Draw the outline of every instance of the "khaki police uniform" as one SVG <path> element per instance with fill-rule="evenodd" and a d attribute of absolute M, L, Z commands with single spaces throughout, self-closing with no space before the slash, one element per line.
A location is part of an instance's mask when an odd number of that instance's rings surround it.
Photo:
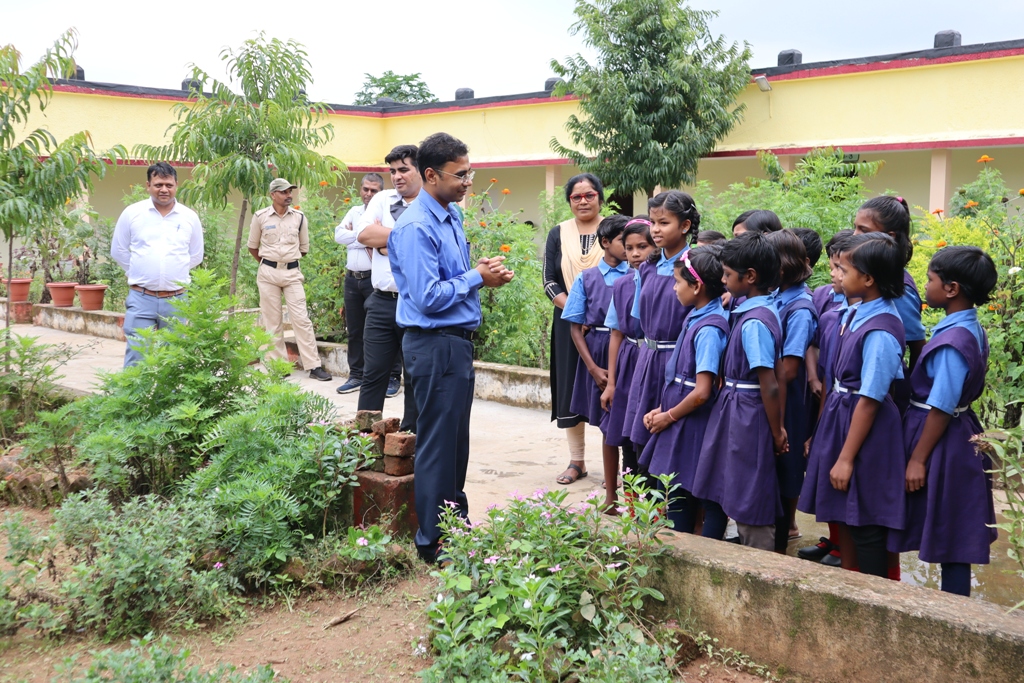
<path fill-rule="evenodd" d="M 274 336 L 275 348 L 267 354 L 268 358 L 288 358 L 284 341 L 281 299 L 283 294 L 303 368 L 310 370 L 321 366 L 313 329 L 308 315 L 303 285 L 304 277 L 298 267 L 298 259 L 309 250 L 308 221 L 303 213 L 289 207 L 284 216 L 279 216 L 271 206 L 253 214 L 247 248 L 257 249 L 261 260 L 257 273 L 257 282 L 260 295 L 260 310 L 264 326 Z"/>

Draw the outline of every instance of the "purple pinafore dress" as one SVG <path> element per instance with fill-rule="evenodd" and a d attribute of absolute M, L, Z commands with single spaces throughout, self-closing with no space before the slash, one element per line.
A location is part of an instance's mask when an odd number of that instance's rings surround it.
<path fill-rule="evenodd" d="M 833 308 L 824 312 L 820 317 L 818 327 L 816 331 L 816 344 L 819 350 L 817 369 L 819 378 L 824 388 L 830 389 L 834 380 L 833 369 L 833 362 L 839 339 L 839 326 L 845 309 L 839 308 Z"/>
<path fill-rule="evenodd" d="M 584 339 L 594 362 L 600 367 L 607 369 L 610 334 L 605 322 L 612 295 L 612 287 L 607 285 L 598 267 L 593 267 L 583 271 L 581 275 L 586 294 L 586 301 L 584 323 L 589 329 Z M 590 425 L 602 426 L 607 414 L 601 407 L 600 397 L 602 393 L 581 358 L 577 364 L 570 407 L 571 411 L 585 418 Z"/>
<path fill-rule="evenodd" d="M 803 445 L 810 436 L 816 415 L 812 415 L 814 403 L 807 381 L 806 363 L 801 359 L 796 377 L 787 386 L 787 390 L 784 425 L 789 439 L 790 449 L 787 453 L 780 454 L 775 460 L 781 495 L 784 499 L 795 499 L 799 497 L 802 487 L 806 464 Z M 779 310 L 783 340 L 786 340 L 788 324 L 793 314 L 800 310 L 807 310 L 817 324 L 818 316 L 814 308 L 813 302 L 802 298 L 793 300 Z"/>
<path fill-rule="evenodd" d="M 921 561 L 932 563 L 988 564 L 990 555 L 990 544 L 996 540 L 997 530 L 991 527 L 996 522 L 992 496 L 991 463 L 990 457 L 977 451 L 970 438 L 983 431 L 979 420 L 969 405 L 983 393 L 989 350 L 986 338 L 983 350 L 970 330 L 961 327 L 952 327 L 935 336 L 924 348 L 911 377 L 912 402 L 903 423 L 907 463 L 919 440 L 929 411 L 923 408 L 932 388 L 933 379 L 928 376 L 925 365 L 928 355 L 945 346 L 952 346 L 967 360 L 969 371 L 959 403 L 967 408 L 955 413 L 942 437 L 936 445 L 926 464 L 926 478 L 924 487 L 906 496 L 906 529 L 890 534 L 888 544 L 891 552 L 918 550 Z"/>
<path fill-rule="evenodd" d="M 815 289 L 812 294 L 812 303 L 819 319 L 822 314 L 829 310 L 833 309 L 836 305 L 834 301 L 834 291 L 831 284 L 826 284 Z"/>
<path fill-rule="evenodd" d="M 675 278 L 671 275 L 658 275 L 656 264 L 648 262 L 641 265 L 640 324 L 646 338 L 641 346 L 629 395 L 624 425 L 624 433 L 633 443 L 643 447 L 652 436 L 642 422 L 645 414 L 659 405 L 665 376 L 665 368 L 682 328 L 682 322 L 692 308 L 680 305 L 674 290 Z M 685 252 L 677 257 L 684 258 Z"/>
<path fill-rule="evenodd" d="M 911 394 L 910 377 L 910 373 L 905 362 L 904 364 L 904 378 L 895 380 L 893 391 L 893 398 L 901 414 L 905 416 L 908 408 Z M 911 290 L 920 300 L 919 291 L 913 277 L 909 272 L 905 270 L 903 279 L 905 288 Z M 920 311 L 918 311 L 916 316 L 920 317 Z M 904 351 L 907 345 L 904 341 Z"/>
<path fill-rule="evenodd" d="M 782 332 L 775 312 L 766 306 L 759 306 L 739 314 L 733 313 L 730 335 L 723 359 L 724 384 L 711 412 L 694 478 L 692 492 L 696 497 L 718 503 L 728 515 L 739 523 L 756 526 L 773 525 L 783 513 L 777 480 L 773 437 L 760 391 L 757 371 L 750 368 L 743 346 L 741 328 L 745 321 L 755 319 L 765 324 L 775 341 L 776 356 L 781 352 Z"/>
<path fill-rule="evenodd" d="M 838 347 L 833 358 L 832 385 L 826 387 L 825 405 L 809 452 L 806 475 L 798 506 L 798 510 L 815 515 L 818 522 L 844 523 L 853 526 L 879 525 L 892 529 L 902 529 L 905 522 L 905 461 L 901 416 L 890 395 L 885 396 L 870 431 L 855 459 L 847 492 L 836 490 L 831 484 L 830 472 L 837 461 L 848 434 L 854 410 L 860 398 L 857 392 L 861 385 L 864 340 L 871 331 L 882 330 L 889 332 L 904 346 L 904 327 L 899 317 L 886 312 L 871 318 L 855 330 L 839 328 Z"/>
<path fill-rule="evenodd" d="M 629 395 L 633 380 L 642 336 L 639 320 L 631 315 L 636 291 L 636 284 L 631 273 L 616 280 L 612 288 L 612 298 L 618 318 L 620 331 L 625 337 L 619 347 L 616 366 L 615 393 L 603 425 L 606 444 L 612 446 L 622 446 L 630 442 L 624 426 Z"/>
<path fill-rule="evenodd" d="M 691 490 L 694 476 L 708 422 L 718 391 L 713 389 L 711 398 L 703 405 L 670 425 L 664 430 L 651 436 L 639 461 L 640 466 L 653 475 L 676 474 L 674 482 L 687 492 Z M 662 410 L 668 410 L 680 403 L 696 387 L 696 354 L 695 345 L 698 332 L 709 325 L 716 327 L 728 336 L 729 324 L 724 316 L 709 313 L 687 330 L 685 320 L 678 344 L 678 352 L 670 380 L 664 386 L 660 403 Z"/>

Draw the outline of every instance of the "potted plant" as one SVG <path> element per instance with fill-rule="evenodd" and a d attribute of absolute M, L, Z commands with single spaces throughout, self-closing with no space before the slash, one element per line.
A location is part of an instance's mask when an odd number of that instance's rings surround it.
<path fill-rule="evenodd" d="M 34 278 L 34 263 L 27 249 L 22 248 L 13 253 L 11 277 L 4 280 L 7 290 L 7 295 L 10 303 L 24 303 L 29 301 L 29 290 Z"/>
<path fill-rule="evenodd" d="M 45 286 L 49 292 L 54 307 L 70 307 L 74 305 L 75 289 L 78 283 L 71 277 L 74 275 L 74 264 L 70 261 L 59 263 L 54 273 L 61 279 L 59 281 L 47 282 Z"/>
<path fill-rule="evenodd" d="M 81 308 L 84 310 L 102 310 L 105 292 L 108 287 L 107 284 L 76 284 L 75 289 L 78 296 Z"/>

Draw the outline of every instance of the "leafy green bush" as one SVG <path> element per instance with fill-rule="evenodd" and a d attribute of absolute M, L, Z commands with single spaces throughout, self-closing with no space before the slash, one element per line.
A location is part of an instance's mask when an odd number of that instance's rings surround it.
<path fill-rule="evenodd" d="M 265 665 L 261 665 L 248 675 L 244 675 L 231 666 L 221 665 L 206 673 L 201 673 L 199 667 L 188 667 L 186 663 L 191 653 L 186 649 L 174 652 L 172 640 L 165 636 L 157 641 L 151 633 L 139 640 L 132 640 L 130 649 L 119 651 L 110 649 L 92 653 L 95 658 L 82 677 L 74 675 L 77 656 L 65 659 L 58 671 L 68 683 L 156 683 L 266 683 L 277 680 L 287 683 L 287 679 L 277 679 L 272 669 Z"/>
<path fill-rule="evenodd" d="M 1024 580 L 1024 430 L 1019 427 L 1003 431 L 986 433 L 979 438 L 979 445 L 992 455 L 994 479 L 1006 493 L 1007 508 L 1001 513 L 1005 520 L 994 525 L 1005 533 L 1009 544 L 1007 555 L 1018 564 L 1018 575 Z M 1013 609 L 1024 607 L 1023 599 Z"/>
<path fill-rule="evenodd" d="M 269 363 L 272 372 L 264 374 L 254 362 L 263 360 L 269 335 L 255 323 L 255 316 L 245 313 L 225 314 L 234 301 L 223 293 L 227 283 L 204 270 L 195 270 L 188 297 L 175 304 L 182 319 L 173 319 L 167 328 L 140 330 L 144 347 L 143 360 L 134 366 L 103 377 L 99 393 L 83 401 L 81 439 L 78 446 L 83 457 L 94 469 L 96 482 L 124 497 L 142 493 L 167 493 L 176 482 L 204 463 L 202 444 L 207 432 L 221 415 L 233 411 L 238 401 L 256 395 L 290 369 L 285 362 Z"/>
<path fill-rule="evenodd" d="M 9 445 L 20 437 L 26 425 L 32 422 L 39 412 L 58 408 L 68 401 L 55 383 L 64 376 L 58 372 L 78 350 L 64 345 L 39 344 L 38 337 L 16 335 L 8 328 L 0 331 L 0 359 L 5 367 L 0 374 L 0 444 Z"/>
<path fill-rule="evenodd" d="M 471 526 L 451 510 L 443 513 L 444 550 L 451 563 L 438 573 L 442 590 L 428 608 L 432 642 L 438 653 L 426 681 L 443 674 L 467 680 L 500 680 L 499 671 L 533 681 L 580 666 L 579 657 L 568 652 L 590 652 L 596 647 L 608 647 L 610 652 L 621 651 L 621 641 L 609 641 L 610 629 L 639 644 L 646 642 L 641 610 L 646 599 L 663 599 L 660 593 L 644 582 L 662 545 L 656 533 L 666 525 L 661 509 L 665 495 L 637 487 L 632 513 L 609 518 L 602 514 L 602 500 L 595 492 L 584 505 L 565 506 L 566 492 L 551 493 L 541 490 L 528 498 L 516 495 L 506 509 L 488 508 L 485 521 Z M 668 675 L 658 656 L 643 656 L 642 661 Z M 501 650 L 511 657 L 470 654 L 469 649 Z M 627 485 L 636 486 L 633 476 L 627 475 Z M 652 680 L 644 677 L 611 680 Z"/>
<path fill-rule="evenodd" d="M 346 586 L 356 586 L 395 578 L 419 561 L 404 546 L 392 542 L 392 537 L 377 524 L 366 528 L 351 527 L 344 533 L 331 534 L 304 548 L 302 555 L 304 560 L 306 575 L 302 578 L 305 585 L 331 588 Z"/>

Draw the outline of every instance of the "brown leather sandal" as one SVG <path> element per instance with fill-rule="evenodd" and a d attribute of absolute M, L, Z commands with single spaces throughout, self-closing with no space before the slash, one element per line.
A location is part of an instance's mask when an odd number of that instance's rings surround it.
<path fill-rule="evenodd" d="M 573 462 L 570 463 L 565 471 L 574 470 L 577 476 L 573 477 L 565 473 L 559 475 L 556 479 L 557 484 L 568 485 L 588 476 L 589 473 Z"/>

